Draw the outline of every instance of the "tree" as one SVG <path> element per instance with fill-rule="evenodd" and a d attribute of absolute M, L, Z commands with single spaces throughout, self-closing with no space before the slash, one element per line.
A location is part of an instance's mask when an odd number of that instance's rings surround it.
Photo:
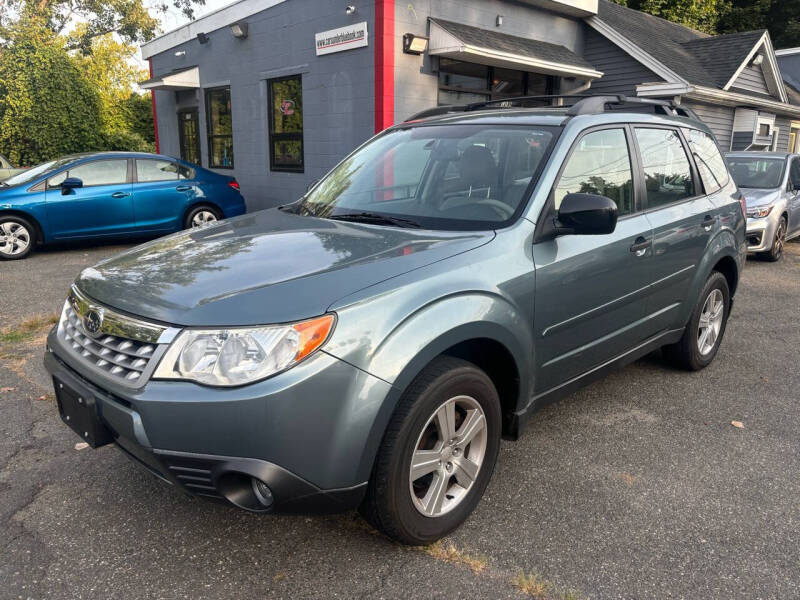
<path fill-rule="evenodd" d="M 101 114 L 101 101 L 96 91 L 85 78 L 65 47 L 63 38 L 55 35 L 43 19 L 27 14 L 3 32 L 5 42 L 0 50 L 0 151 L 17 164 L 29 165 L 62 155 L 101 148 L 104 144 Z"/>
<path fill-rule="evenodd" d="M 90 56 L 76 56 L 75 60 L 79 63 L 85 78 L 99 94 L 102 128 L 106 141 L 105 147 L 110 150 L 153 151 L 152 109 L 149 98 L 145 99 L 132 89 L 135 82 L 147 79 L 147 72 L 139 67 L 133 59 L 137 50 L 134 46 L 117 41 L 111 33 L 93 38 L 90 49 Z M 142 118 L 146 119 L 149 113 L 150 134 L 143 135 Z M 76 28 L 75 33 L 80 37 L 86 27 L 82 24 Z"/>
<path fill-rule="evenodd" d="M 728 33 L 766 28 L 770 30 L 771 37 L 776 48 L 800 47 L 800 2 L 783 0 L 732 0 L 732 7 L 728 14 L 721 19 L 719 29 L 721 33 Z"/>
<path fill-rule="evenodd" d="M 53 33 L 68 35 L 69 40 L 68 49 L 77 49 L 84 53 L 90 53 L 93 39 L 111 33 L 117 34 L 125 43 L 138 43 L 149 40 L 156 35 L 158 27 L 158 19 L 152 16 L 142 0 L 0 0 L 0 37 L 5 37 L 1 31 L 18 20 L 19 15 L 41 18 Z M 203 5 L 206 0 L 159 0 L 154 9 L 158 12 L 166 12 L 170 6 L 180 9 L 187 18 L 194 18 L 194 5 Z M 78 36 L 69 29 L 77 22 L 85 23 Z"/>
<path fill-rule="evenodd" d="M 729 11 L 729 0 L 611 0 L 617 3 L 638 10 L 711 34 L 716 34 L 718 22 Z"/>

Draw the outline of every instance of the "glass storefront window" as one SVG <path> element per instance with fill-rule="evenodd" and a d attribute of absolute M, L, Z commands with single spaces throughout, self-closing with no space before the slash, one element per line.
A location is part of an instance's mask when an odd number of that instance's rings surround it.
<path fill-rule="evenodd" d="M 272 171 L 281 171 L 302 172 L 304 168 L 302 80 L 300 75 L 268 81 L 270 110 L 270 167 Z"/>
<path fill-rule="evenodd" d="M 443 57 L 439 59 L 439 86 L 438 105 L 457 105 L 522 96 L 556 94 L 558 90 L 559 78 L 542 74 L 464 62 Z"/>
<path fill-rule="evenodd" d="M 233 168 L 234 164 L 233 154 L 232 131 L 231 98 L 229 87 L 206 90 L 206 108 L 208 129 L 209 167 L 214 168 Z"/>

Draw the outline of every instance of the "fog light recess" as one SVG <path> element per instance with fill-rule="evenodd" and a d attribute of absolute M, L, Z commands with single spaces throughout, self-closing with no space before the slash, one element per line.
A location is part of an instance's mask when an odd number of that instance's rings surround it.
<path fill-rule="evenodd" d="M 227 472 L 219 477 L 217 486 L 221 494 L 231 503 L 246 510 L 256 512 L 264 512 L 269 511 L 274 503 L 274 496 L 272 491 L 266 483 L 245 473 L 235 472 Z"/>

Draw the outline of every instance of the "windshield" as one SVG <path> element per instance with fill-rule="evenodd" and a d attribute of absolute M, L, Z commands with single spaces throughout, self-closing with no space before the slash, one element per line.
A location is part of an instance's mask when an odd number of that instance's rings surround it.
<path fill-rule="evenodd" d="M 44 174 L 51 172 L 76 160 L 76 156 L 70 156 L 59 159 L 46 162 L 38 165 L 18 174 L 4 180 L 0 185 L 13 186 L 27 183 L 35 179 Z"/>
<path fill-rule="evenodd" d="M 346 159 L 313 188 L 293 210 L 301 214 L 333 219 L 358 220 L 377 224 L 457 230 L 491 229 L 509 222 L 525 202 L 546 159 L 559 129 L 545 126 L 457 125 L 422 126 L 390 131 L 378 137 Z"/>
<path fill-rule="evenodd" d="M 772 189 L 781 187 L 784 169 L 784 160 L 780 158 L 751 157 L 729 156 L 728 160 L 731 174 L 739 187 L 744 188 Z"/>

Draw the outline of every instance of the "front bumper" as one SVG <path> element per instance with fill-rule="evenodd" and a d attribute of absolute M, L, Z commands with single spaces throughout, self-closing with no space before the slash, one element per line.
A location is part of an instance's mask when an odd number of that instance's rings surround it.
<path fill-rule="evenodd" d="M 765 252 L 771 250 L 777 227 L 778 221 L 773 218 L 773 213 L 764 218 L 748 218 L 746 231 L 747 249 L 748 253 Z"/>
<path fill-rule="evenodd" d="M 160 479 L 197 496 L 260 511 L 339 511 L 357 507 L 363 496 L 371 467 L 371 458 L 366 450 L 375 416 L 392 386 L 320 351 L 288 372 L 249 386 L 230 389 L 214 389 L 187 382 L 151 381 L 135 391 L 100 380 L 95 373 L 85 368 L 78 357 L 61 347 L 57 336 L 51 332 L 44 362 L 56 385 L 60 382 L 93 397 L 100 423 L 109 431 L 113 441 L 126 455 Z M 245 497 L 254 477 L 268 485 L 275 502 L 268 507 L 256 506 Z"/>

